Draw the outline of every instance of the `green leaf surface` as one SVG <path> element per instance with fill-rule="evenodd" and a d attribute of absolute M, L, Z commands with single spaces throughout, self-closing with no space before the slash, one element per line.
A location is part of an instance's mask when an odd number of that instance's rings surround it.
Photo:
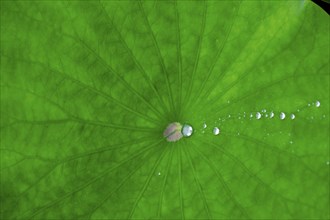
<path fill-rule="evenodd" d="M 225 219 L 329 219 L 329 159 L 329 24 L 329 16 L 310 1 L 96 1 L 1 1 L 1 219 Z M 162 132 L 171 122 L 188 123 L 194 127 L 193 135 L 174 142 L 167 142 Z M 220 129 L 219 136 L 212 133 L 214 126 Z M 287 114 L 284 120 L 280 119 L 280 112 Z M 255 118 L 259 111 L 261 119 Z M 276 115 L 271 118 L 271 111 Z"/>

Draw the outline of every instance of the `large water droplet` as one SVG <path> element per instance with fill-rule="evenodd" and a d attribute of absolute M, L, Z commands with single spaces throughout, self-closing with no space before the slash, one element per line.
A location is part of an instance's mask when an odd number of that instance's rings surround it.
<path fill-rule="evenodd" d="M 320 101 L 316 101 L 315 105 L 316 107 L 320 107 L 320 103 L 321 105 Z"/>
<path fill-rule="evenodd" d="M 286 116 L 284 112 L 281 112 L 280 114 L 280 118 L 281 120 L 285 119 Z"/>
<path fill-rule="evenodd" d="M 259 119 L 261 118 L 261 114 L 262 113 L 258 112 L 256 114 L 256 119 L 260 120 Z"/>
<path fill-rule="evenodd" d="M 182 135 L 186 137 L 188 137 L 192 135 L 193 131 L 193 129 L 191 125 L 185 124 L 182 129 Z"/>
<path fill-rule="evenodd" d="M 213 132 L 214 135 L 218 135 L 220 133 L 220 129 L 218 127 L 214 127 Z"/>
<path fill-rule="evenodd" d="M 166 139 L 170 142 L 174 142 L 180 140 L 183 136 L 181 132 L 182 126 L 179 122 L 172 122 L 174 123 L 170 123 L 164 131 L 163 134 Z"/>

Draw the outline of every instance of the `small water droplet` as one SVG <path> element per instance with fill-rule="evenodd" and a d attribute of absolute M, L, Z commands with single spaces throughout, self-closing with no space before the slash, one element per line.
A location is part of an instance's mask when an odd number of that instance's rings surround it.
<path fill-rule="evenodd" d="M 288 142 L 291 144 L 293 144 L 293 141 Z"/>
<path fill-rule="evenodd" d="M 293 114 L 292 113 L 290 117 L 292 120 L 295 119 L 295 115 Z"/>
<path fill-rule="evenodd" d="M 239 131 L 237 134 L 238 135 L 240 135 Z"/>
<path fill-rule="evenodd" d="M 274 117 L 274 113 L 272 111 L 270 114 L 270 118 L 273 118 Z"/>
<path fill-rule="evenodd" d="M 227 103 L 230 103 L 230 100 L 228 100 Z"/>
<path fill-rule="evenodd" d="M 316 107 L 320 107 L 320 103 L 321 105 L 320 101 L 316 101 L 315 105 Z"/>
<path fill-rule="evenodd" d="M 268 114 L 265 114 L 266 119 L 268 116 Z"/>
<path fill-rule="evenodd" d="M 266 109 L 263 109 L 261 112 L 265 113 L 266 111 Z"/>
<path fill-rule="evenodd" d="M 309 108 L 311 105 L 309 102 L 308 104 Z"/>
<path fill-rule="evenodd" d="M 257 112 L 256 115 L 256 119 L 260 120 L 259 119 L 261 118 L 261 116 L 260 112 Z"/>
<path fill-rule="evenodd" d="M 253 118 L 253 114 L 251 112 L 250 117 L 251 118 Z"/>
<path fill-rule="evenodd" d="M 327 161 L 326 164 L 329 165 L 330 165 L 330 161 Z"/>
<path fill-rule="evenodd" d="M 162 175 L 160 174 L 162 173 L 158 172 L 158 176 Z"/>
<path fill-rule="evenodd" d="M 183 126 L 182 131 L 183 136 L 188 137 L 192 135 L 193 131 L 193 129 L 191 125 L 186 124 L 186 125 Z"/>
<path fill-rule="evenodd" d="M 297 112 L 300 112 L 300 109 L 297 109 Z"/>
<path fill-rule="evenodd" d="M 286 116 L 284 112 L 281 112 L 280 114 L 280 118 L 281 120 L 285 119 Z"/>
<path fill-rule="evenodd" d="M 218 135 L 220 133 L 220 129 L 218 127 L 214 127 L 213 132 L 214 135 Z"/>
<path fill-rule="evenodd" d="M 241 116 L 239 116 L 238 119 L 241 119 Z"/>
<path fill-rule="evenodd" d="M 207 125 L 204 121 L 203 126 L 204 130 L 207 126 Z"/>
<path fill-rule="evenodd" d="M 232 117 L 230 116 L 232 115 L 228 115 L 228 118 Z"/>

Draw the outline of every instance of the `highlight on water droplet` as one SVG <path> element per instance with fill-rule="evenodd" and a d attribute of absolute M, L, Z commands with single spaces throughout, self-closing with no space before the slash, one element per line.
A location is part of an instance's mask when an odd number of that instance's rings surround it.
<path fill-rule="evenodd" d="M 274 114 L 275 113 L 271 112 L 269 117 L 272 118 L 274 117 Z"/>
<path fill-rule="evenodd" d="M 218 135 L 220 133 L 220 129 L 218 127 L 214 127 L 213 132 L 214 135 Z"/>
<path fill-rule="evenodd" d="M 193 129 L 191 125 L 187 124 L 185 124 L 182 129 L 182 134 L 184 137 L 188 137 L 192 135 L 193 131 Z"/>
<path fill-rule="evenodd" d="M 291 114 L 290 117 L 293 121 L 295 118 L 295 114 Z"/>
<path fill-rule="evenodd" d="M 281 120 L 285 119 L 286 116 L 284 112 L 281 112 L 280 114 L 280 118 Z"/>
<path fill-rule="evenodd" d="M 316 107 L 320 107 L 320 103 L 321 105 L 320 101 L 316 101 L 315 105 Z"/>
<path fill-rule="evenodd" d="M 262 113 L 258 112 L 256 114 L 256 119 L 260 120 L 259 119 L 261 118 L 261 114 Z"/>

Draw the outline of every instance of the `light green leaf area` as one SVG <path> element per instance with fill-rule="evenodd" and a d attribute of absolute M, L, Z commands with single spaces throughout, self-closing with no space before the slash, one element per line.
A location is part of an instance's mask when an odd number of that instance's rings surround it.
<path fill-rule="evenodd" d="M 1 219 L 241 219 L 329 219 L 329 214 L 329 37 L 329 16 L 310 1 L 266 1 L 1 1 Z M 195 133 L 176 142 L 168 142 L 162 133 L 172 121 L 192 125 Z M 214 126 L 221 130 L 217 136 L 212 133 Z M 280 112 L 287 116 L 281 121 Z M 255 118 L 259 111 L 261 118 Z"/>

